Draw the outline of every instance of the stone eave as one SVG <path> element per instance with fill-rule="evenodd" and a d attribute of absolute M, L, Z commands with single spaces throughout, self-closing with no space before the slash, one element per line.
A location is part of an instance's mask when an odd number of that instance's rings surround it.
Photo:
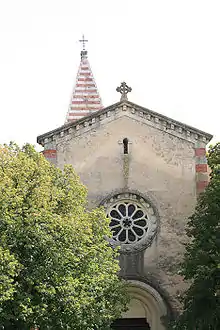
<path fill-rule="evenodd" d="M 96 122 L 96 118 L 100 122 L 105 119 L 106 115 L 110 117 L 112 112 L 121 109 L 125 111 L 130 108 L 131 112 L 131 116 L 142 117 L 146 122 L 146 124 L 150 124 L 155 127 L 161 130 L 167 131 L 168 134 L 172 134 L 190 141 L 194 142 L 197 140 L 199 140 L 206 144 L 214 137 L 210 134 L 180 122 L 161 114 L 138 105 L 129 101 L 122 101 L 124 102 L 119 102 L 107 107 L 88 116 L 82 118 L 78 120 L 61 126 L 54 130 L 48 132 L 37 137 L 37 142 L 43 146 L 48 142 L 46 141 L 53 139 L 53 137 L 58 135 L 62 137 L 67 134 L 71 134 L 73 130 L 80 131 L 80 128 L 88 126 L 92 126 Z"/>
<path fill-rule="evenodd" d="M 148 109 L 138 105 L 129 101 L 127 101 L 127 103 L 134 107 L 135 107 L 146 113 L 148 113 L 163 120 L 173 124 L 182 128 L 193 132 L 199 135 L 202 135 L 206 137 L 208 142 L 213 138 L 213 135 L 204 131 L 198 129 L 194 127 L 183 123 L 173 119 L 164 115 Z"/>
<path fill-rule="evenodd" d="M 42 141 L 47 138 L 49 138 L 56 134 L 58 134 L 65 130 L 65 131 L 73 127 L 77 127 L 76 126 L 88 121 L 95 117 L 97 117 L 104 113 L 108 111 L 110 111 L 121 104 L 123 102 L 118 102 L 114 104 L 103 109 L 93 113 L 80 119 L 63 125 L 53 130 L 46 133 L 42 134 L 37 137 L 37 143 L 42 144 Z"/>

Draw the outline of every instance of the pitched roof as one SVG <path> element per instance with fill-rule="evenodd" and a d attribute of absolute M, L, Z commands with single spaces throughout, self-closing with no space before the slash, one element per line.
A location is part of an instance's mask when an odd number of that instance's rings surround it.
<path fill-rule="evenodd" d="M 54 130 L 38 136 L 37 141 L 39 144 L 43 145 L 49 141 L 57 138 L 55 137 L 61 137 L 65 136 L 69 134 L 73 134 L 77 135 L 84 134 L 89 130 L 96 127 L 102 123 L 103 125 L 107 121 L 114 120 L 121 116 L 125 115 L 139 121 L 163 131 L 194 143 L 201 141 L 201 142 L 206 144 L 214 137 L 210 134 L 175 120 L 126 100 L 127 101 L 122 101 L 105 108 L 99 111 L 77 120 L 77 121 L 68 123 Z"/>
<path fill-rule="evenodd" d="M 97 111 L 103 108 L 102 102 L 100 97 L 96 83 L 94 78 L 92 72 L 88 59 L 88 53 L 85 49 L 85 40 L 83 35 L 83 40 L 79 40 L 83 42 L 83 49 L 81 52 L 81 59 L 77 75 L 76 80 L 75 86 L 72 95 L 71 100 L 68 111 L 66 117 L 66 123 L 80 119 Z"/>

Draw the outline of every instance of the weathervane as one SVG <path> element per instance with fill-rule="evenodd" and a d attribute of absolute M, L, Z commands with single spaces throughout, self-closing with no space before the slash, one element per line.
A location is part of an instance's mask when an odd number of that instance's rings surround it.
<path fill-rule="evenodd" d="M 119 100 L 123 101 L 128 100 L 127 95 L 128 93 L 132 91 L 132 88 L 128 86 L 125 82 L 122 82 L 119 88 L 118 86 L 116 89 L 116 91 L 121 93 L 121 99 Z"/>

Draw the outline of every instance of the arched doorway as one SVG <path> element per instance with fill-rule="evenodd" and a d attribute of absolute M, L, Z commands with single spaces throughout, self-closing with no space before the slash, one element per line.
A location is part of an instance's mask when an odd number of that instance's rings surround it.
<path fill-rule="evenodd" d="M 130 303 L 128 307 L 128 311 L 122 315 L 122 319 L 116 320 L 112 326 L 114 330 L 162 330 L 166 330 L 161 320 L 167 315 L 167 309 L 166 305 L 161 296 L 154 288 L 147 284 L 139 281 L 133 280 L 129 280 L 129 287 L 128 289 L 131 299 Z"/>

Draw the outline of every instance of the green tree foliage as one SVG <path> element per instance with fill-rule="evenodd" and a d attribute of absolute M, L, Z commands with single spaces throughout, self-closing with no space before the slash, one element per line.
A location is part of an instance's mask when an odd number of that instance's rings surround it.
<path fill-rule="evenodd" d="M 27 145 L 20 149 L 14 145 L 0 147 L 0 317 L 0 328 L 5 329 L 27 330 L 32 326 L 37 326 L 41 329 L 75 329 L 80 330 L 107 329 L 112 320 L 120 316 L 121 311 L 125 309 L 127 298 L 125 285 L 117 276 L 119 269 L 117 258 L 117 252 L 112 249 L 104 238 L 110 235 L 108 222 L 102 209 L 86 211 L 86 202 L 87 192 L 71 166 L 66 166 L 62 171 L 49 164 L 42 155 L 36 152 L 32 146 Z"/>
<path fill-rule="evenodd" d="M 183 265 L 183 274 L 186 280 L 189 280 L 191 284 L 183 299 L 184 305 L 184 310 L 182 314 L 173 329 L 184 330 L 220 330 L 220 142 L 213 147 L 210 147 L 208 155 L 208 164 L 212 171 L 211 176 L 211 181 L 205 191 L 198 200 L 196 210 L 189 220 L 187 233 L 191 239 L 186 248 L 185 259 Z"/>
<path fill-rule="evenodd" d="M 9 250 L 3 249 L 0 245 L 0 314 L 2 311 L 1 307 L 3 303 L 3 302 L 8 300 L 12 298 L 15 291 L 16 286 L 14 282 L 15 276 L 17 276 L 19 271 L 19 266 L 18 262 L 13 255 L 10 254 Z"/>
<path fill-rule="evenodd" d="M 211 169 L 214 170 L 214 169 L 217 170 L 219 169 L 220 161 L 220 142 L 214 145 L 209 147 L 208 156 L 208 164 Z"/>

